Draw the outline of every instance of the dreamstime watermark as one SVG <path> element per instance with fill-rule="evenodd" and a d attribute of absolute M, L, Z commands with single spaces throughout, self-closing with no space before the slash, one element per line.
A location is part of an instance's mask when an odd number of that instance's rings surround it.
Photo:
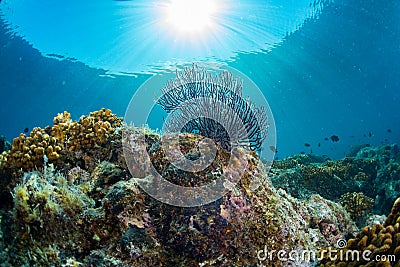
<path fill-rule="evenodd" d="M 343 250 L 347 245 L 347 241 L 343 239 L 339 239 L 337 243 L 335 248 L 329 247 L 327 249 L 321 250 L 317 252 L 313 250 L 307 250 L 293 249 L 289 251 L 287 250 L 269 250 L 267 245 L 265 245 L 264 249 L 256 251 L 257 257 L 261 264 L 267 260 L 271 262 L 278 260 L 284 262 L 290 262 L 294 263 L 303 262 L 315 262 L 320 261 L 325 259 L 330 261 L 351 262 L 360 261 L 365 262 L 369 262 L 373 261 L 378 262 L 383 261 L 396 262 L 396 255 L 373 255 L 373 252 L 371 250 L 367 250 L 361 251 L 349 249 Z"/>
<path fill-rule="evenodd" d="M 140 127 L 130 128 L 122 132 L 122 142 L 124 155 L 129 171 L 143 190 L 156 199 L 171 205 L 183 207 L 194 207 L 210 203 L 220 198 L 230 190 L 241 179 L 247 168 L 247 161 L 245 155 L 254 144 L 265 160 L 272 163 L 276 151 L 267 148 L 276 146 L 275 126 L 271 110 L 261 90 L 246 76 L 240 72 L 230 67 L 212 64 L 203 64 L 204 66 L 193 65 L 175 73 L 165 73 L 153 76 L 143 84 L 135 93 L 126 110 L 124 123 Z M 175 133 L 179 133 L 183 128 L 192 126 L 194 121 L 207 128 L 213 120 L 213 126 L 217 125 L 215 135 L 216 139 L 221 137 L 226 139 L 231 143 L 225 144 L 229 149 L 230 157 L 220 176 L 207 184 L 199 186 L 188 187 L 175 184 L 165 179 L 153 164 L 150 158 L 148 137 L 149 129 L 141 126 L 147 126 L 160 108 L 160 104 L 167 114 L 161 119 L 165 123 L 159 128 L 163 131 L 159 144 L 164 152 L 164 158 L 172 166 L 181 172 L 189 172 L 194 173 L 205 170 L 216 158 L 216 146 L 214 137 L 205 138 L 196 145 L 200 155 L 196 158 L 188 158 L 180 151 L 179 138 Z M 257 188 L 259 177 L 254 177 L 252 188 Z M 263 141 L 261 146 L 249 137 L 253 136 Z M 251 114 L 259 114 L 265 112 L 265 117 L 252 116 Z M 243 115 L 243 106 L 247 112 Z M 266 119 L 266 124 L 261 120 Z"/>

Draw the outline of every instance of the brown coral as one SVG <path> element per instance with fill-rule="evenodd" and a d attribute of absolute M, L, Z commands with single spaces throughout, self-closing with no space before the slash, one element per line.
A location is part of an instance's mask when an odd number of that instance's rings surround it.
<path fill-rule="evenodd" d="M 338 251 L 338 255 L 359 255 L 359 258 L 348 258 L 338 257 L 334 260 L 326 258 L 321 262 L 323 267 L 332 266 L 389 266 L 400 267 L 400 260 L 400 198 L 398 198 L 393 205 L 392 211 L 383 225 L 377 224 L 372 227 L 366 226 L 362 230 L 356 237 L 349 240 L 346 247 Z"/>
<path fill-rule="evenodd" d="M 43 168 L 45 156 L 51 161 L 55 161 L 60 157 L 59 153 L 61 150 L 60 143 L 58 139 L 48 134 L 42 128 L 34 128 L 28 137 L 22 133 L 13 140 L 12 146 L 11 150 L 5 152 L 0 156 L 1 166 L 3 168 L 28 171 L 36 168 L 40 170 Z"/>
<path fill-rule="evenodd" d="M 70 113 L 66 112 L 60 113 L 53 119 L 54 126 L 49 126 L 44 129 L 38 128 L 34 128 L 28 137 L 21 133 L 18 137 L 14 139 L 11 150 L 3 153 L 0 157 L 0 168 L 11 170 L 13 176 L 20 176 L 22 173 L 18 170 L 26 171 L 30 171 L 35 169 L 42 170 L 46 159 L 50 162 L 56 162 L 61 156 L 69 151 L 84 150 L 92 149 L 101 146 L 115 130 L 118 127 L 122 125 L 122 119 L 113 114 L 111 110 L 102 108 L 99 111 L 91 112 L 89 116 L 83 116 L 77 121 L 72 121 Z"/>
<path fill-rule="evenodd" d="M 339 201 L 340 203 L 346 210 L 350 215 L 352 219 L 356 222 L 361 222 L 365 221 L 366 218 L 365 218 L 372 209 L 374 204 L 374 199 L 371 198 L 366 196 L 361 192 L 352 192 L 350 193 L 346 193 L 342 195 Z"/>
<path fill-rule="evenodd" d="M 54 125 L 51 130 L 51 135 L 60 140 L 63 145 L 65 150 L 72 151 L 79 149 L 87 149 L 99 146 L 106 141 L 110 134 L 114 132 L 117 127 L 121 126 L 122 118 L 119 118 L 108 109 L 101 108 L 99 111 L 91 112 L 89 116 L 83 116 L 77 121 L 71 120 L 69 112 L 65 112 L 56 116 L 53 121 Z"/>

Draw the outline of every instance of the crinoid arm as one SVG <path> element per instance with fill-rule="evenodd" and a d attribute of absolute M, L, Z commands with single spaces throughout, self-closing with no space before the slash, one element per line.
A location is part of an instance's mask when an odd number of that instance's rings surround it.
<path fill-rule="evenodd" d="M 176 78 L 169 80 L 162 89 L 162 96 L 156 101 L 169 115 L 165 123 L 164 128 L 164 132 L 184 132 L 197 133 L 212 139 L 217 142 L 223 147 L 229 150 L 236 146 L 244 147 L 253 151 L 259 150 L 266 137 L 268 126 L 268 119 L 263 107 L 256 107 L 249 99 L 245 100 L 242 96 L 242 80 L 233 77 L 232 73 L 225 71 L 215 76 L 194 64 L 190 67 L 186 67 L 182 72 L 176 72 Z"/>

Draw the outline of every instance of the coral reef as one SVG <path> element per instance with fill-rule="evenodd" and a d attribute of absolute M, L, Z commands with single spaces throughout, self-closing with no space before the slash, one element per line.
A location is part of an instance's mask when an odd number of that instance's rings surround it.
<path fill-rule="evenodd" d="M 156 236 L 169 257 L 165 261 L 166 266 L 195 266 L 202 265 L 209 266 L 213 265 L 222 266 L 254 266 L 260 263 L 255 251 L 263 250 L 266 245 L 272 250 L 310 249 L 328 244 L 337 238 L 352 234 L 357 229 L 341 206 L 335 203 L 323 199 L 316 195 L 311 197 L 308 201 L 301 202 L 289 196 L 283 191 L 275 190 L 263 171 L 263 167 L 255 153 L 249 153 L 240 159 L 248 162 L 248 168 L 241 180 L 229 193 L 218 200 L 209 204 L 194 208 L 184 208 L 172 206 L 154 201 L 150 202 L 149 214 L 152 219 L 152 225 Z M 169 164 L 165 159 L 161 143 L 166 140 L 161 139 L 150 148 L 150 156 L 154 166 L 159 166 L 158 171 L 171 182 L 179 185 L 192 186 L 198 186 L 213 179 L 205 174 L 212 173 L 216 176 L 220 176 L 229 159 L 227 151 L 219 147 L 213 167 L 204 172 L 186 173 Z M 196 154 L 192 146 L 197 143 L 198 136 L 191 134 L 180 134 L 181 150 L 186 151 L 185 155 L 191 158 Z M 285 262 L 275 258 L 265 258 L 261 262 L 267 266 L 286 266 Z M 258 185 L 254 186 L 256 177 L 261 178 Z"/>
<path fill-rule="evenodd" d="M 344 255 L 347 257 L 337 257 L 334 259 L 327 257 L 321 261 L 321 266 L 385 266 L 392 266 L 396 267 L 400 266 L 400 198 L 398 198 L 394 204 L 391 212 L 383 225 L 377 224 L 371 227 L 369 226 L 364 227 L 360 233 L 354 238 L 349 239 L 346 247 L 340 250 L 338 250 L 336 255 Z"/>
<path fill-rule="evenodd" d="M 362 146 L 355 157 L 336 161 L 312 155 L 298 155 L 275 162 L 267 177 L 266 168 L 256 153 L 239 148 L 241 155 L 233 159 L 233 169 L 246 166 L 240 181 L 218 200 L 198 207 L 183 208 L 162 203 L 147 195 L 138 185 L 138 179 L 150 179 L 140 175 L 140 168 L 132 171 L 139 176 L 132 177 L 128 167 L 131 163 L 140 163 L 139 158 L 123 156 L 123 133 L 130 133 L 133 142 L 142 141 L 143 133 L 149 160 L 156 170 L 169 182 L 186 187 L 198 187 L 210 183 L 233 170 L 228 168 L 232 155 L 222 144 L 215 144 L 216 152 L 212 162 L 207 168 L 198 171 L 182 170 L 170 162 L 176 156 L 169 146 L 175 146 L 188 160 L 196 160 L 202 157 L 198 145 L 205 140 L 204 136 L 192 133 L 181 133 L 176 136 L 161 136 L 149 129 L 123 126 L 122 120 L 108 110 L 102 109 L 74 122 L 66 111 L 54 117 L 54 125 L 44 129 L 34 128 L 29 136 L 21 135 L 14 140 L 11 150 L 2 154 L 0 161 L 0 266 L 285 266 L 316 266 L 316 259 L 289 258 L 269 252 L 277 251 L 318 251 L 335 245 L 338 240 L 348 239 L 348 246 L 340 251 L 356 250 L 361 252 L 371 250 L 371 256 L 382 255 L 400 257 L 400 200 L 396 201 L 391 213 L 384 223 L 366 227 L 357 235 L 357 225 L 372 224 L 383 217 L 372 216 L 365 222 L 375 200 L 374 212 L 383 213 L 388 201 L 399 195 L 399 154 L 395 145 L 374 148 Z M 341 262 L 325 258 L 320 263 L 325 266 L 398 266 L 398 262 Z M 376 203 L 385 204 L 380 209 Z M 163 191 L 161 184 L 157 189 Z"/>
<path fill-rule="evenodd" d="M 365 224 L 366 226 L 370 226 L 371 227 L 376 224 L 382 224 L 386 221 L 387 217 L 386 215 L 381 215 L 373 214 L 367 218 Z"/>
<path fill-rule="evenodd" d="M 351 216 L 352 220 L 356 222 L 358 226 L 364 225 L 366 220 L 366 216 L 371 212 L 374 204 L 374 200 L 366 196 L 361 192 L 352 192 L 350 193 L 346 193 L 341 196 L 339 202 L 346 210 Z"/>
<path fill-rule="evenodd" d="M 213 164 L 201 171 L 186 171 L 178 169 L 172 164 L 170 162 L 171 158 L 176 158 L 177 156 L 172 153 L 170 149 L 168 152 L 170 157 L 169 159 L 164 156 L 167 152 L 165 148 L 168 150 L 168 148 L 177 146 L 180 148 L 180 152 L 184 153 L 185 157 L 194 160 L 200 158 L 200 152 L 197 147 L 199 143 L 205 140 L 203 136 L 185 133 L 186 134 L 178 134 L 178 139 L 173 136 L 165 136 L 157 141 L 149 150 L 149 154 L 153 164 L 158 172 L 169 181 L 175 184 L 188 187 L 201 186 L 209 183 L 222 175 L 224 166 L 227 166 L 230 158 L 230 153 L 220 147 L 217 150 Z M 210 151 L 204 151 L 204 154 L 208 155 Z M 210 149 L 207 145 L 205 149 Z"/>
<path fill-rule="evenodd" d="M 397 145 L 393 144 L 394 145 L 384 145 L 376 147 L 366 147 L 360 150 L 357 154 L 358 158 L 364 157 L 378 162 L 377 174 L 374 183 L 375 193 L 376 191 L 375 208 L 374 208 L 376 212 L 386 214 L 390 211 L 391 205 L 397 198 L 400 194 L 400 152 Z"/>
<path fill-rule="evenodd" d="M 303 165 L 318 164 L 323 163 L 329 160 L 331 160 L 326 156 L 319 156 L 311 154 L 297 154 L 299 155 L 295 155 L 287 157 L 281 160 L 276 160 L 273 165 L 275 169 L 280 169 L 285 170 L 303 166 Z"/>
<path fill-rule="evenodd" d="M 358 158 L 363 158 L 374 159 L 378 161 L 379 165 L 383 165 L 387 164 L 392 161 L 396 162 L 400 162 L 400 151 L 397 144 L 392 144 L 390 145 L 386 144 L 379 146 L 375 147 L 367 146 L 360 148 L 355 157 Z"/>
<path fill-rule="evenodd" d="M 396 144 L 392 145 L 382 145 L 377 147 L 363 146 L 354 149 L 351 153 L 355 157 L 348 157 L 341 160 L 332 161 L 326 158 L 312 155 L 298 155 L 274 162 L 270 175 L 271 180 L 275 187 L 284 189 L 294 197 L 305 199 L 312 194 L 319 193 L 322 197 L 339 202 L 340 197 L 346 193 L 359 192 L 374 200 L 373 212 L 377 214 L 387 214 L 390 210 L 392 204 L 400 194 L 400 153 Z"/>
<path fill-rule="evenodd" d="M 244 153 L 238 160 L 247 164 L 243 177 L 229 192 L 217 201 L 198 207 L 186 208 L 167 205 L 148 196 L 137 185 L 137 177 L 131 177 L 123 157 L 121 132 L 128 131 L 134 134 L 146 132 L 147 148 L 152 164 L 167 180 L 180 185 L 197 186 L 211 182 L 226 172 L 230 152 L 217 145 L 217 153 L 213 163 L 205 171 L 189 172 L 179 170 L 166 160 L 162 142 L 168 142 L 168 138 L 162 138 L 151 130 L 125 126 L 115 130 L 121 122 L 105 110 L 82 118 L 76 122 L 72 121 L 68 113 L 59 114 L 55 119 L 54 126 L 44 129 L 45 133 L 57 140 L 59 159 L 44 161 L 41 169 L 25 172 L 20 178 L 11 172 L 2 172 L 2 179 L 9 182 L 0 184 L 4 192 L 11 188 L 10 203 L 0 208 L 0 266 L 253 266 L 262 265 L 269 266 L 312 266 L 316 261 L 304 261 L 300 259 L 282 260 L 273 255 L 264 255 L 264 249 L 292 251 L 317 250 L 335 243 L 337 239 L 352 236 L 358 229 L 340 204 L 327 200 L 318 195 L 311 195 L 303 200 L 296 199 L 280 189 L 275 189 L 265 173 L 263 165 L 255 152 Z M 198 134 L 180 134 L 178 139 L 181 151 L 188 159 L 197 159 L 199 152 L 196 145 L 204 138 Z M 99 121 L 106 122 L 104 128 L 114 130 L 100 131 L 99 137 L 89 133 Z M 92 158 L 85 161 L 84 157 Z"/>
<path fill-rule="evenodd" d="M 43 172 L 36 172 L 26 173 L 21 184 L 17 185 L 13 191 L 14 206 L 13 211 L 14 220 L 16 229 L 14 243 L 10 248 L 11 262 L 16 265 L 20 258 L 29 255 L 28 259 L 26 259 L 30 266 L 39 265 L 45 266 L 50 262 L 57 262 L 59 258 L 57 246 L 62 245 L 64 249 L 76 253 L 89 247 L 91 240 L 86 238 L 82 231 L 78 230 L 83 223 L 81 217 L 83 211 L 94 206 L 93 200 L 88 197 L 83 186 L 75 186 L 67 181 L 65 177 L 59 173 L 55 173 L 50 164 Z"/>
<path fill-rule="evenodd" d="M 18 137 L 13 140 L 11 150 L 3 153 L 0 157 L 0 164 L 1 168 L 11 171 L 15 177 L 22 176 L 20 170 L 25 171 L 42 170 L 45 162 L 54 163 L 67 161 L 71 154 L 70 152 L 74 152 L 73 156 L 79 158 L 84 158 L 83 154 L 91 153 L 103 145 L 108 139 L 110 134 L 114 132 L 116 128 L 122 125 L 122 118 L 119 118 L 109 110 L 103 108 L 95 112 L 91 112 L 89 116 L 83 116 L 77 121 L 73 121 L 69 113 L 65 111 L 59 114 L 53 119 L 54 125 L 42 129 L 38 127 L 34 128 L 31 133 L 27 136 L 21 133 Z"/>
<path fill-rule="evenodd" d="M 6 169 L 29 171 L 35 168 L 41 171 L 44 165 L 45 156 L 51 161 L 56 161 L 60 157 L 59 153 L 61 150 L 59 139 L 53 137 L 46 133 L 44 129 L 38 128 L 34 128 L 31 133 L 27 136 L 21 133 L 18 137 L 13 139 L 11 150 L 3 153 L 0 157 L 1 168 Z"/>
<path fill-rule="evenodd" d="M 322 158 L 310 157 L 306 155 L 302 155 L 280 161 L 274 162 L 271 179 L 274 185 L 279 188 L 283 188 L 293 196 L 301 198 L 305 198 L 311 194 L 317 193 L 325 198 L 333 200 L 338 200 L 340 196 L 348 192 L 357 191 L 361 191 L 368 196 L 373 196 L 373 187 L 371 182 L 376 176 L 376 164 L 375 160 L 369 159 L 360 159 L 346 158 L 342 160 L 333 161 Z M 316 163 L 310 160 L 316 158 Z"/>
<path fill-rule="evenodd" d="M 80 167 L 85 170 L 93 170 L 99 161 L 108 160 L 112 158 L 121 158 L 121 155 L 111 154 L 115 152 L 112 148 L 115 144 L 115 139 L 120 140 L 121 137 L 117 134 L 113 134 L 122 124 L 122 118 L 119 118 L 109 110 L 103 108 L 98 111 L 92 112 L 87 116 L 83 116 L 77 121 L 72 120 L 70 114 L 65 111 L 53 118 L 54 125 L 43 128 L 35 127 L 28 136 L 22 133 L 13 140 L 11 149 L 0 154 L 0 190 L 0 199 L 5 200 L 0 203 L 0 206 L 5 206 L 9 204 L 11 199 L 10 193 L 23 176 L 25 172 L 36 170 L 42 171 L 46 163 L 53 163 L 58 169 L 62 169 L 66 172 L 75 167 Z"/>
<path fill-rule="evenodd" d="M 91 112 L 89 116 L 83 116 L 77 121 L 70 120 L 70 113 L 65 112 L 56 116 L 53 121 L 54 125 L 51 129 L 51 135 L 59 140 L 64 147 L 63 148 L 70 151 L 92 149 L 101 146 L 106 141 L 110 134 L 114 132 L 116 128 L 121 126 L 122 118 L 119 118 L 108 109 L 102 109 L 95 112 Z"/>

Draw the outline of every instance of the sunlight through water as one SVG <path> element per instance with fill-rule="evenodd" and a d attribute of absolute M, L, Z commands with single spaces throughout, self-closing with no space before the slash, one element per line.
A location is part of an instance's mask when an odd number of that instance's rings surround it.
<path fill-rule="evenodd" d="M 307 19 L 317 17 L 325 5 L 330 1 L 296 0 L 166 0 L 152 1 L 148 0 L 122 1 L 100 0 L 96 1 L 84 1 L 72 0 L 67 2 L 47 0 L 39 1 L 18 0 L 20 1 L 4 0 L 0 2 L 0 14 L 12 33 L 22 37 L 45 56 L 72 58 L 82 62 L 92 67 L 105 69 L 111 74 L 155 73 L 174 65 L 194 61 L 203 62 L 212 61 L 223 62 L 234 60 L 237 53 L 255 53 L 268 51 L 281 42 L 284 37 L 300 28 Z"/>
<path fill-rule="evenodd" d="M 186 33 L 190 33 L 195 32 L 198 34 L 202 34 L 201 32 L 207 28 L 213 26 L 212 16 L 216 13 L 217 9 L 216 5 L 217 1 L 209 0 L 173 0 L 166 6 L 167 18 L 167 22 L 169 23 L 179 31 Z"/>

